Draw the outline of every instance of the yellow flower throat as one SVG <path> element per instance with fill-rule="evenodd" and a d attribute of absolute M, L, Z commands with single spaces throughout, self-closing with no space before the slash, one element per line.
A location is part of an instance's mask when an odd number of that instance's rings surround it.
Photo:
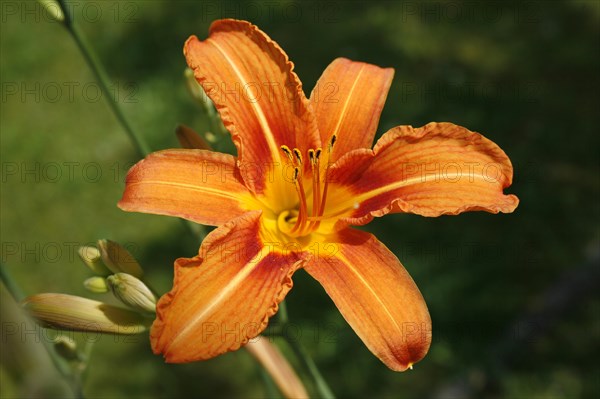
<path fill-rule="evenodd" d="M 318 229 L 323 219 L 327 197 L 328 189 L 327 173 L 329 166 L 329 158 L 337 137 L 333 134 L 325 152 L 320 148 L 307 150 L 307 154 L 310 167 L 312 190 L 308 192 L 313 194 L 309 197 L 305 188 L 304 180 L 305 167 L 301 151 L 296 148 L 292 149 L 285 145 L 280 146 L 281 150 L 286 157 L 294 172 L 292 179 L 298 198 L 298 208 L 281 211 L 277 218 L 277 228 L 283 233 L 291 237 L 303 237 Z M 306 201 L 312 197 L 312 203 Z"/>

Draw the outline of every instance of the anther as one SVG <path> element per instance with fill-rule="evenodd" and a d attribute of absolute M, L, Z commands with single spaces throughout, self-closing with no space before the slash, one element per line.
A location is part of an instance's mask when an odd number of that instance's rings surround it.
<path fill-rule="evenodd" d="M 293 152 L 297 160 L 298 164 L 298 165 L 302 165 L 302 163 L 303 161 L 301 152 L 296 148 L 295 149 L 294 147 Z"/>
<path fill-rule="evenodd" d="M 288 158 L 292 163 L 293 161 L 292 153 L 288 146 L 284 145 L 283 144 L 280 148 L 283 152 Z"/>
<path fill-rule="evenodd" d="M 295 183 L 298 179 L 299 174 L 300 170 L 298 167 L 294 167 L 294 175 L 293 180 Z"/>
<path fill-rule="evenodd" d="M 317 148 L 315 152 L 315 159 L 318 161 L 322 152 L 322 149 L 321 148 Z"/>
<path fill-rule="evenodd" d="M 332 149 L 337 139 L 337 138 L 336 134 L 333 134 L 330 140 L 329 149 L 330 150 Z"/>
<path fill-rule="evenodd" d="M 307 152 L 309 159 L 309 163 L 310 161 L 311 165 L 314 165 L 315 159 L 315 151 L 313 149 L 309 149 Z"/>

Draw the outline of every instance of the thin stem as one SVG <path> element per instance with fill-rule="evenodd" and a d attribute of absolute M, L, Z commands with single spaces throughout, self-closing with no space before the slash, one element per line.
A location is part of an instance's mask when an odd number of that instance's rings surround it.
<path fill-rule="evenodd" d="M 267 337 L 283 337 L 285 329 L 285 325 L 277 324 L 270 325 L 260 334 Z"/>
<path fill-rule="evenodd" d="M 104 68 L 92 50 L 84 36 L 75 23 L 64 0 L 58 0 L 63 12 L 65 16 L 64 24 L 76 43 L 84 58 L 97 80 L 103 95 L 106 99 L 111 110 L 136 148 L 138 155 L 142 158 L 151 152 L 150 148 L 142 136 L 138 135 L 132 127 L 116 101 L 109 88 L 109 84 L 110 80 Z M 204 226 L 198 225 L 198 227 L 192 226 L 189 222 L 183 221 L 189 231 L 200 236 L 202 241 L 207 234 Z"/>
<path fill-rule="evenodd" d="M 109 88 L 108 80 L 105 72 L 101 64 L 97 60 L 89 46 L 85 38 L 80 32 L 76 25 L 71 24 L 69 30 L 73 37 L 90 68 L 94 74 L 105 97 L 109 106 L 131 140 L 135 145 L 140 156 L 143 157 L 151 152 L 150 148 L 143 138 L 138 135 L 133 129 L 118 105 Z"/>
<path fill-rule="evenodd" d="M 225 128 L 219 116 L 216 111 L 214 105 L 210 99 L 203 102 L 203 106 L 206 114 L 209 120 L 209 126 L 211 131 L 216 134 L 225 135 L 229 133 Z M 208 94 L 203 94 L 206 96 Z"/>
<path fill-rule="evenodd" d="M 293 338 L 284 333 L 283 337 L 303 364 L 311 376 L 314 382 L 320 397 L 324 399 L 335 399 L 335 396 L 324 379 L 312 358 L 298 340 Z"/>
<path fill-rule="evenodd" d="M 94 341 L 86 340 L 84 346 L 83 351 L 80 352 L 80 358 L 78 362 L 71 367 L 72 373 L 72 378 L 75 392 L 78 399 L 84 399 L 83 389 L 83 385 L 86 375 L 88 367 L 90 357 L 92 349 L 94 345 Z"/>
<path fill-rule="evenodd" d="M 69 12 L 69 7 L 66 7 L 64 0 L 59 0 L 62 10 L 65 15 L 65 26 L 75 41 L 85 60 L 92 71 L 99 85 L 103 95 L 107 100 L 108 105 L 115 116 L 124 129 L 126 133 L 134 144 L 141 158 L 150 153 L 150 148 L 143 138 L 136 133 L 121 110 L 116 101 L 109 88 L 109 79 L 102 65 L 98 60 L 84 36 L 78 28 Z"/>
<path fill-rule="evenodd" d="M 77 398 L 83 398 L 82 388 L 81 383 L 71 368 L 66 365 L 64 360 L 57 354 L 52 344 L 46 339 L 42 339 L 41 342 L 48 354 L 53 364 L 57 370 L 69 384 L 72 390 L 75 394 Z M 10 294 L 17 304 L 21 302 L 25 297 L 23 292 L 13 279 L 4 263 L 0 263 L 0 279 Z"/>
<path fill-rule="evenodd" d="M 261 334 L 266 337 L 276 337 L 283 338 L 293 350 L 296 356 L 301 362 L 303 366 L 309 373 L 319 393 L 319 397 L 327 399 L 334 399 L 335 397 L 328 385 L 312 358 L 296 337 L 293 337 L 286 333 L 287 320 L 285 323 L 281 321 L 277 324 L 271 325 L 265 330 Z M 287 313 L 285 313 L 285 318 L 287 319 Z M 282 318 L 280 315 L 280 321 Z"/>
<path fill-rule="evenodd" d="M 284 301 L 279 304 L 278 319 L 278 323 L 271 325 L 260 334 L 266 337 L 279 337 L 284 339 L 292 349 L 297 357 L 301 362 L 303 366 L 309 373 L 316 387 L 320 397 L 326 399 L 335 398 L 335 396 L 329 387 L 312 358 L 296 337 L 287 333 L 287 326 L 289 323 L 287 307 Z"/>
<path fill-rule="evenodd" d="M 283 300 L 279 305 L 279 309 L 277 313 L 278 317 L 279 324 L 284 325 L 288 323 L 289 321 L 288 317 L 287 306 L 285 300 Z"/>
<path fill-rule="evenodd" d="M 0 263 L 0 279 L 4 284 L 8 291 L 15 301 L 15 302 L 19 303 L 25 297 L 22 291 L 15 282 L 7 269 L 5 263 Z"/>
<path fill-rule="evenodd" d="M 335 397 L 312 358 L 296 337 L 286 333 L 289 322 L 289 315 L 288 315 L 286 302 L 282 301 L 279 305 L 278 318 L 278 323 L 271 326 L 261 333 L 266 336 L 280 337 L 284 339 L 292 349 L 297 357 L 301 362 L 310 375 L 314 382 L 320 397 L 326 399 L 334 399 Z"/>
<path fill-rule="evenodd" d="M 272 398 L 279 397 L 279 391 L 269 374 L 261 364 L 259 367 L 259 373 L 263 382 L 265 389 L 267 398 Z"/>

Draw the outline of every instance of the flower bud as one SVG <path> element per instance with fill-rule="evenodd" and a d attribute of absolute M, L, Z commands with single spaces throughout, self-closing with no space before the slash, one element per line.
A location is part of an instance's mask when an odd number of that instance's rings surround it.
<path fill-rule="evenodd" d="M 66 294 L 48 293 L 43 293 L 27 297 L 21 303 L 25 310 L 42 326 L 62 330 L 88 332 L 95 332 L 119 334 L 136 334 L 144 332 L 148 326 L 148 320 L 138 313 L 132 311 L 85 298 Z"/>
<path fill-rule="evenodd" d="M 47 15 L 56 21 L 63 23 L 65 19 L 65 16 L 60 4 L 55 0 L 37 0 L 42 6 L 47 13 Z"/>
<path fill-rule="evenodd" d="M 218 137 L 213 133 L 209 131 L 208 130 L 205 134 L 205 136 L 206 140 L 210 143 L 215 143 L 218 141 Z"/>
<path fill-rule="evenodd" d="M 116 273 L 106 279 L 108 286 L 116 298 L 126 305 L 138 310 L 145 312 L 154 313 L 156 310 L 156 298 L 149 288 L 140 280 L 133 276 L 125 273 Z"/>
<path fill-rule="evenodd" d="M 205 115 L 209 120 L 213 134 L 207 131 L 206 136 L 210 135 L 216 138 L 215 133 L 228 135 L 228 130 L 224 127 L 223 122 L 216 110 L 213 102 L 203 88 L 196 79 L 194 73 L 190 68 L 185 68 L 184 75 L 188 91 L 192 97 L 202 108 Z M 217 141 L 206 137 L 209 141 L 213 142 Z"/>
<path fill-rule="evenodd" d="M 182 148 L 191 149 L 197 149 L 212 150 L 210 144 L 196 132 L 192 129 L 187 126 L 182 124 L 177 126 L 176 131 L 176 135 L 179 142 Z"/>
<path fill-rule="evenodd" d="M 54 349 L 59 356 L 66 360 L 72 361 L 73 360 L 79 360 L 80 356 L 77 350 L 77 345 L 75 341 L 71 338 L 63 335 L 58 335 L 54 340 Z"/>
<path fill-rule="evenodd" d="M 96 293 L 104 293 L 108 292 L 108 287 L 105 279 L 101 277 L 92 277 L 85 280 L 83 284 L 86 289 L 91 292 Z"/>
<path fill-rule="evenodd" d="M 98 244 L 102 259 L 107 267 L 114 273 L 119 273 L 124 272 L 140 278 L 143 274 L 142 268 L 129 251 L 119 244 L 113 241 L 104 239 L 98 241 Z"/>
<path fill-rule="evenodd" d="M 206 111 L 212 107 L 212 102 L 207 95 L 202 87 L 195 78 L 194 73 L 190 68 L 185 68 L 184 75 L 186 83 L 186 87 L 192 98 L 198 102 L 204 109 Z"/>
<path fill-rule="evenodd" d="M 100 251 L 96 247 L 88 246 L 83 246 L 78 249 L 78 253 L 81 259 L 94 273 L 102 276 L 106 276 L 112 273 L 110 271 L 103 262 Z"/>

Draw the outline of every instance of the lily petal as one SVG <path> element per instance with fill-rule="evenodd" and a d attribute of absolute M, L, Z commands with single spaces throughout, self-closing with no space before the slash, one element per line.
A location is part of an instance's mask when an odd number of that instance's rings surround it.
<path fill-rule="evenodd" d="M 256 26 L 244 21 L 226 19 L 216 21 L 211 25 L 209 38 L 201 42 L 196 36 L 189 37 L 183 49 L 186 59 L 195 76 L 217 108 L 225 125 L 232 135 L 237 148 L 242 175 L 248 187 L 256 193 L 263 193 L 266 184 L 265 177 L 274 163 L 282 164 L 281 146 L 296 147 L 303 151 L 318 146 L 319 140 L 315 117 L 303 92 L 301 82 L 293 70 L 294 66 L 285 53 L 278 45 Z"/>
<path fill-rule="evenodd" d="M 242 181 L 233 156 L 204 150 L 184 149 L 175 149 L 156 152 L 139 162 L 128 172 L 124 194 L 118 205 L 123 210 L 181 217 L 201 224 L 220 225 L 247 212 L 244 200 L 250 201 L 251 194 Z"/>
<path fill-rule="evenodd" d="M 220 227 L 209 234 L 200 247 L 200 254 L 191 259 L 181 258 L 175 262 L 175 276 L 173 290 L 162 297 L 157 306 L 157 317 L 151 329 L 151 343 L 154 352 L 163 354 L 167 362 L 177 363 L 208 359 L 228 351 L 236 350 L 265 329 L 269 317 L 276 313 L 278 306 L 292 286 L 291 274 L 302 264 L 302 257 L 294 252 L 281 250 L 263 241 L 260 230 L 262 212 L 254 210 Z"/>
<path fill-rule="evenodd" d="M 305 270 L 320 282 L 346 320 L 371 351 L 392 370 L 403 371 L 423 358 L 427 352 L 431 341 L 431 320 L 424 300 L 419 290 L 408 273 L 393 254 L 371 234 L 349 228 L 338 232 L 336 236 L 329 237 L 330 245 L 305 264 Z"/>
<path fill-rule="evenodd" d="M 515 195 L 504 195 L 503 190 L 511 185 L 513 172 L 512 164 L 506 155 L 496 144 L 477 133 L 450 123 L 431 123 L 416 129 L 409 126 L 400 126 L 392 129 L 383 135 L 373 150 L 356 150 L 346 155 L 332 168 L 330 178 L 338 190 L 340 200 L 334 207 L 337 212 L 350 208 L 345 221 L 352 224 L 364 224 L 377 217 L 393 212 L 404 212 L 433 217 L 445 214 L 455 215 L 467 211 L 481 210 L 493 213 L 510 213 L 517 207 L 519 200 Z"/>
<path fill-rule="evenodd" d="M 361 62 L 356 62 L 343 58 L 336 58 L 325 70 L 311 94 L 310 100 L 316 115 L 322 142 L 328 143 L 332 135 L 336 134 L 337 140 L 329 162 L 334 162 L 345 153 L 358 148 L 371 148 L 381 114 L 394 74 L 394 68 L 381 68 L 377 66 Z"/>

